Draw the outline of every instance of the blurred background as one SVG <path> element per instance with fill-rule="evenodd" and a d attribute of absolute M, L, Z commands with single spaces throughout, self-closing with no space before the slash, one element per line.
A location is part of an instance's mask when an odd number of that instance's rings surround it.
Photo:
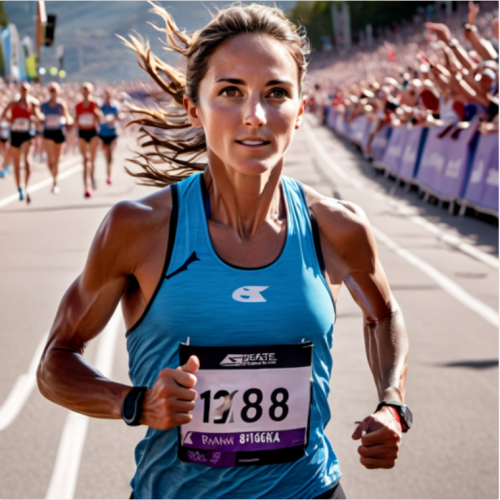
<path fill-rule="evenodd" d="M 340 461 L 347 498 L 498 498 L 498 145 L 498 2 L 413 1 L 401 2 L 312 2 L 261 2 L 281 8 L 292 21 L 305 28 L 314 48 L 305 82 L 308 113 L 287 154 L 285 172 L 326 195 L 361 205 L 372 224 L 380 259 L 405 318 L 410 340 L 407 403 L 414 413 L 415 425 L 405 436 L 395 470 L 366 470 L 359 463 L 356 443 L 350 439 L 355 423 L 374 410 L 379 401 L 365 355 L 361 312 L 345 289 L 339 295 L 334 337 L 330 421 L 326 430 Z M 92 82 L 94 102 L 106 111 L 106 91 L 116 112 L 116 138 L 111 172 L 105 143 L 99 139 L 93 195 L 85 198 L 76 128 L 70 120 L 61 122 L 66 141 L 61 151 L 57 191 L 54 186 L 43 137 L 44 121 L 31 121 L 30 165 L 29 204 L 18 195 L 9 143 L 12 118 L 8 112 L 0 122 L 0 478 L 0 498 L 128 498 L 134 469 L 134 448 L 146 429 L 127 427 L 123 422 L 89 419 L 48 402 L 37 392 L 35 371 L 61 297 L 83 268 L 92 239 L 104 216 L 115 203 L 148 195 L 156 188 L 140 186 L 123 168 L 138 168 L 129 161 L 141 147 L 141 128 L 127 125 L 135 116 L 129 106 L 156 108 L 173 104 L 138 65 L 134 54 L 117 37 L 137 33 L 149 41 L 154 54 L 180 68 L 183 61 L 163 49 L 163 34 L 148 23 L 163 26 L 147 2 L 0 1 L 0 113 L 20 97 L 20 83 L 31 83 L 30 96 L 42 103 L 49 100 L 49 86 L 55 81 L 73 119 L 82 100 L 81 83 Z M 106 375 L 124 383 L 129 383 L 123 319 L 118 311 L 99 338 L 89 344 L 85 357 Z M 171 2 L 159 2 L 188 33 L 202 28 L 225 2 Z M 151 127 L 146 130 L 159 136 L 166 132 Z"/>

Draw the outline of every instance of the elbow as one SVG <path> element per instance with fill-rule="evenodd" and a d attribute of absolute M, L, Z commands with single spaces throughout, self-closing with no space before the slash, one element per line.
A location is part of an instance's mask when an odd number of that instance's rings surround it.
<path fill-rule="evenodd" d="M 38 388 L 40 392 L 45 398 L 49 399 L 46 380 L 46 373 L 45 364 L 44 360 L 45 354 L 43 354 L 38 366 L 36 374 L 36 380 Z"/>

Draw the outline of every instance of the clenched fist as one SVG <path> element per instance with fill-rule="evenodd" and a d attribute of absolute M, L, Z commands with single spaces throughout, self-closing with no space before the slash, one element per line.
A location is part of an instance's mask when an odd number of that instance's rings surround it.
<path fill-rule="evenodd" d="M 193 389 L 197 381 L 195 374 L 201 365 L 197 356 L 191 356 L 186 364 L 175 369 L 166 368 L 161 371 L 153 387 L 147 391 L 144 399 L 140 423 L 158 430 L 167 430 L 190 422 L 192 418 L 192 413 L 198 393 Z"/>
<path fill-rule="evenodd" d="M 361 464 L 370 469 L 382 468 L 387 469 L 393 468 L 399 452 L 402 434 L 401 425 L 397 419 L 393 410 L 389 407 L 382 407 L 378 412 L 367 417 L 362 422 L 356 422 L 358 425 L 351 437 L 355 440 L 361 439 L 361 444 L 358 448 Z"/>

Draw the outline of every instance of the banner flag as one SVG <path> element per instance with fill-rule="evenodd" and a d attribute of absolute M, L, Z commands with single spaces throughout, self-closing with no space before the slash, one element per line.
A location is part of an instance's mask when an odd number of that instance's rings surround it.
<path fill-rule="evenodd" d="M 390 139 L 381 162 L 389 171 L 398 175 L 401 167 L 401 161 L 403 150 L 404 149 L 409 132 L 405 126 L 397 127 L 393 129 Z"/>
<path fill-rule="evenodd" d="M 473 167 L 466 187 L 464 199 L 477 206 L 486 208 L 498 211 L 498 173 L 499 151 L 499 142 L 498 133 L 485 135 L 480 134 L 473 163 Z"/>

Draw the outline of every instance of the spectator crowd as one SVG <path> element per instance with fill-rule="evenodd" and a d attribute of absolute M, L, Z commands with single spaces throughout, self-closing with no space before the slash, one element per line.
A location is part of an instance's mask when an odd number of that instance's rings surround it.
<path fill-rule="evenodd" d="M 357 115 L 365 114 L 372 123 L 372 137 L 385 124 L 397 126 L 407 123 L 436 125 L 469 122 L 475 117 L 481 122 L 480 128 L 482 133 L 498 133 L 498 10 L 488 8 L 481 16 L 479 3 L 469 2 L 467 13 L 461 9 L 444 22 L 424 22 L 420 33 L 398 34 L 392 42 L 386 41 L 373 51 L 362 50 L 341 56 L 326 63 L 323 58 L 317 68 L 312 62 L 307 92 L 310 97 L 310 108 L 330 106 L 345 113 L 350 123 Z M 491 4 L 498 6 L 497 2 L 482 2 Z"/>
<path fill-rule="evenodd" d="M 351 52 L 328 59 L 323 56 L 312 62 L 307 88 L 309 110 L 321 116 L 326 124 L 358 145 L 366 157 L 395 177 L 421 188 L 427 193 L 451 204 L 451 211 L 456 201 L 461 207 L 461 213 L 468 207 L 498 216 L 498 86 L 499 82 L 498 35 L 498 2 L 458 2 L 458 11 L 452 15 L 422 22 L 418 31 L 413 27 L 386 39 L 371 51 L 359 46 Z"/>

